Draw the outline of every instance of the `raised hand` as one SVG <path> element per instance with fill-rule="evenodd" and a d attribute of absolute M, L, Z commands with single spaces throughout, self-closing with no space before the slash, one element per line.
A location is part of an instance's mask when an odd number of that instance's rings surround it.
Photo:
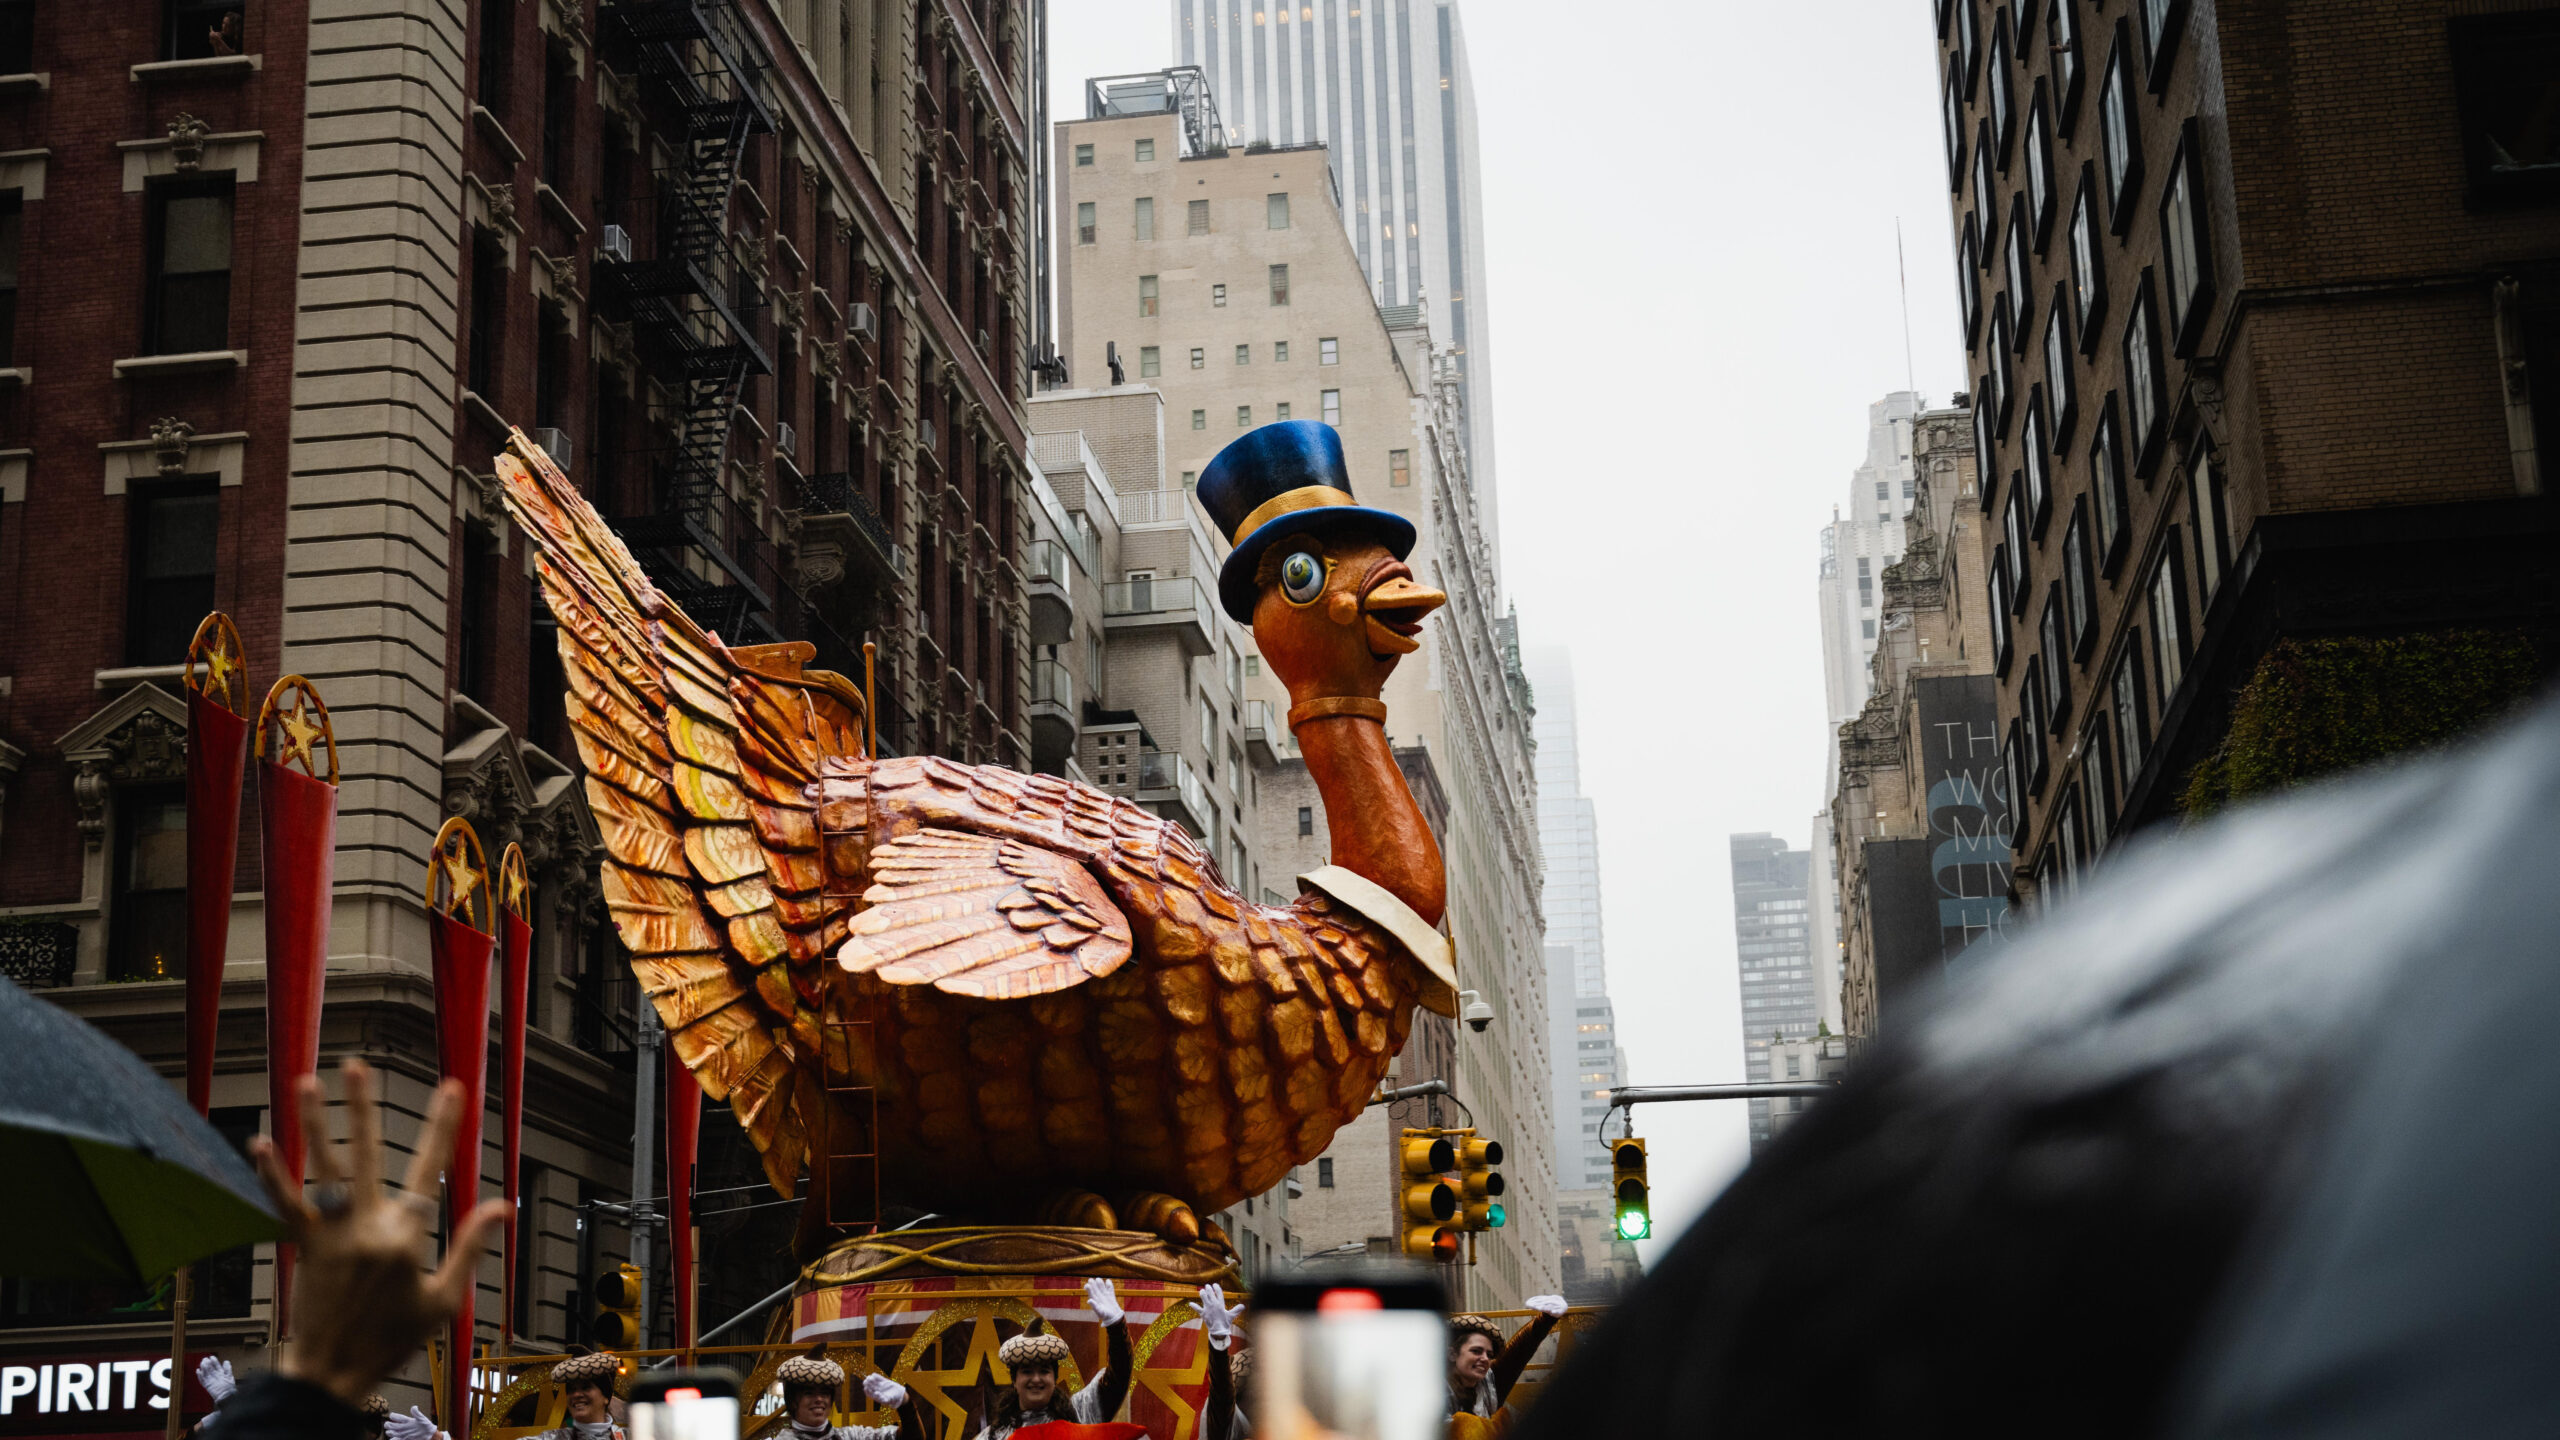
<path fill-rule="evenodd" d="M 1199 1293 L 1198 1306 L 1208 1341 L 1212 1348 L 1221 1351 L 1228 1349 L 1234 1329 L 1234 1320 L 1241 1312 L 1241 1307 L 1230 1308 L 1225 1305 L 1222 1286 L 1213 1283 L 1202 1287 Z"/>
<path fill-rule="evenodd" d="M 1559 1318 L 1567 1312 L 1568 1304 L 1564 1297 L 1557 1295 L 1537 1295 L 1528 1297 L 1523 1301 L 1524 1307 L 1551 1318 Z"/>
<path fill-rule="evenodd" d="M 1115 1287 L 1109 1279 L 1097 1277 L 1085 1281 L 1085 1290 L 1088 1304 L 1102 1324 L 1107 1326 L 1119 1323 L 1124 1319 L 1125 1313 L 1117 1301 Z"/>
<path fill-rule="evenodd" d="M 862 1377 L 862 1387 L 865 1394 L 877 1407 L 895 1409 L 903 1406 L 908 1398 L 907 1389 L 884 1374 L 872 1373 Z"/>
<path fill-rule="evenodd" d="M 215 1402 L 217 1406 L 227 1401 L 237 1388 L 233 1370 L 228 1362 L 216 1356 L 207 1355 L 200 1361 L 195 1373 L 199 1384 Z"/>
<path fill-rule="evenodd" d="M 406 1415 L 394 1413 L 385 1419 L 385 1440 L 437 1440 L 439 1432 L 435 1422 L 414 1405 Z"/>
<path fill-rule="evenodd" d="M 274 1145 L 263 1137 L 252 1141 L 252 1158 L 299 1254 L 293 1293 L 294 1332 L 279 1355 L 277 1373 L 326 1388 L 351 1406 L 358 1405 L 458 1309 L 488 1240 L 507 1215 L 504 1200 L 490 1199 L 470 1212 L 452 1239 L 442 1268 L 427 1276 L 420 1269 L 439 1172 L 449 1155 L 463 1091 L 455 1080 L 439 1086 L 398 1192 L 386 1192 L 382 1183 L 382 1145 L 372 1071 L 362 1061 L 349 1058 L 340 1068 L 350 1137 L 343 1153 L 330 1141 L 323 1094 L 316 1076 L 301 1081 L 301 1121 L 314 1184 L 308 1196 L 285 1173 Z"/>

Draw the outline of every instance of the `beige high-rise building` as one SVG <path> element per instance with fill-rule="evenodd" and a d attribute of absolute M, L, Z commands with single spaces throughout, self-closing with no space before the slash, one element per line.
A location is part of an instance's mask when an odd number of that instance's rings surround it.
<path fill-rule="evenodd" d="M 1413 519 L 1420 537 L 1410 561 L 1419 577 L 1452 597 L 1385 691 L 1394 740 L 1423 748 L 1447 798 L 1448 926 L 1457 943 L 1461 978 L 1495 1013 L 1486 1031 L 1460 1030 L 1452 1063 L 1457 1097 L 1508 1151 L 1509 1221 L 1479 1241 L 1469 1302 L 1494 1307 L 1559 1287 L 1560 1253 L 1552 1207 L 1552 1100 L 1529 695 L 1466 458 L 1455 365 L 1435 347 L 1420 306 L 1378 307 L 1342 225 L 1328 150 L 1320 146 L 1225 148 L 1204 101 L 1190 103 L 1169 75 L 1166 85 L 1097 87 L 1096 114 L 1056 129 L 1062 348 L 1072 375 L 1088 386 L 1119 378 L 1162 392 L 1169 488 L 1187 490 L 1217 451 L 1251 428 L 1283 419 L 1325 420 L 1340 431 L 1356 495 Z M 1356 1196 L 1320 1207 L 1343 1231 L 1303 1229 L 1307 1254 L 1397 1232 L 1390 1186 L 1364 1211 Z M 1264 832 L 1301 830 L 1300 808 L 1313 807 L 1314 836 L 1324 835 L 1320 803 L 1283 797 L 1275 784 L 1259 808 Z M 1385 1146 L 1383 1110 L 1337 1136 L 1334 1158 Z M 1249 661 L 1246 691 L 1284 713 L 1284 691 Z M 1296 871 L 1270 871 L 1261 883 L 1286 894 Z M 1213 559 L 1224 556 L 1225 538 L 1212 533 Z"/>

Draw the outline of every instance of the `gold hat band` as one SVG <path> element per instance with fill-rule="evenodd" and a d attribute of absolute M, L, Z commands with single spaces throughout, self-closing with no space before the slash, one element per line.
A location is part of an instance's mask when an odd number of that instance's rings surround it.
<path fill-rule="evenodd" d="M 1315 508 L 1357 505 L 1357 499 L 1348 492 L 1334 487 L 1318 485 L 1288 491 L 1264 503 L 1249 514 L 1234 531 L 1230 544 L 1240 544 L 1264 524 L 1284 514 Z"/>

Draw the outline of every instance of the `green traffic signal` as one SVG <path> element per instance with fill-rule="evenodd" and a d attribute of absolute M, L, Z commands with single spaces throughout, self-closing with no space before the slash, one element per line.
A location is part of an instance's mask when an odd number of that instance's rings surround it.
<path fill-rule="evenodd" d="M 1500 1202 L 1493 1202 L 1488 1207 L 1488 1217 L 1489 1223 L 1492 1228 L 1501 1228 L 1506 1223 L 1506 1209 Z"/>
<path fill-rule="evenodd" d="M 1617 1217 L 1617 1226 L 1620 1237 L 1627 1240 L 1638 1240 L 1650 1237 L 1650 1216 L 1641 1209 L 1628 1209 L 1620 1212 Z"/>
<path fill-rule="evenodd" d="M 1651 1230 L 1647 1145 L 1644 1140 L 1630 1136 L 1621 1138 L 1612 1148 L 1612 1163 L 1615 1198 L 1616 1228 L 1621 1239 L 1632 1240 L 1649 1238 Z"/>

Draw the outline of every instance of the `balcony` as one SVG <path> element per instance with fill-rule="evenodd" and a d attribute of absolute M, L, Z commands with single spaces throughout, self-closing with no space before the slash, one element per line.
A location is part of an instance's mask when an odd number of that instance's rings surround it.
<path fill-rule="evenodd" d="M 1030 611 L 1032 643 L 1044 647 L 1071 642 L 1075 632 L 1073 603 L 1070 589 L 1071 563 L 1065 547 L 1053 541 L 1044 540 L 1031 543 L 1025 555 L 1025 575 Z"/>
<path fill-rule="evenodd" d="M 1032 665 L 1028 707 L 1035 749 L 1043 754 L 1072 752 L 1078 730 L 1078 717 L 1072 672 L 1058 661 L 1043 659 Z"/>
<path fill-rule="evenodd" d="M 803 588 L 818 588 L 852 575 L 877 588 L 899 572 L 899 554 L 876 507 L 846 473 L 831 472 L 802 479 L 803 503 L 796 540 L 797 579 Z"/>
<path fill-rule="evenodd" d="M 1113 633 L 1163 630 L 1172 634 L 1188 658 L 1204 657 L 1212 652 L 1218 624 L 1208 588 L 1193 576 L 1168 576 L 1109 583 L 1103 587 L 1105 628 Z"/>
<path fill-rule="evenodd" d="M 1180 754 L 1147 749 L 1141 752 L 1137 800 L 1155 811 L 1159 817 L 1176 821 L 1205 842 L 1209 832 L 1212 809 L 1197 773 Z"/>
<path fill-rule="evenodd" d="M 1277 764 L 1282 741 L 1269 703 L 1261 700 L 1245 701 L 1243 725 L 1248 756 L 1252 764 L 1265 767 Z"/>

